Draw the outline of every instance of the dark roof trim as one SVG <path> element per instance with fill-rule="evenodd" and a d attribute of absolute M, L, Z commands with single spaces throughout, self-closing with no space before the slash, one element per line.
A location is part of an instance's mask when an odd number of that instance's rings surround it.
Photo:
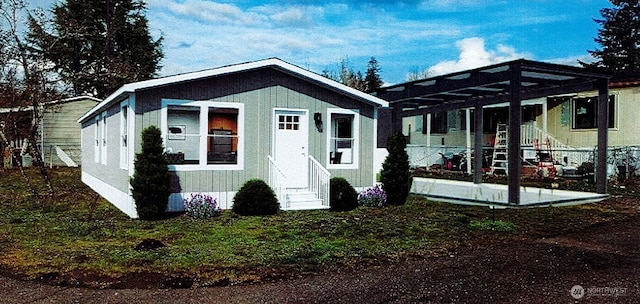
<path fill-rule="evenodd" d="M 566 93 L 597 89 L 599 81 L 608 81 L 610 74 L 594 72 L 582 68 L 520 59 L 508 62 L 400 84 L 379 89 L 374 94 L 379 97 L 389 101 L 392 106 L 399 105 L 404 109 L 403 116 L 411 116 L 406 114 L 431 112 L 432 110 L 446 108 L 451 109 L 469 107 L 479 102 L 486 105 L 508 101 L 514 87 L 512 82 L 519 81 L 520 97 L 524 100 Z"/>

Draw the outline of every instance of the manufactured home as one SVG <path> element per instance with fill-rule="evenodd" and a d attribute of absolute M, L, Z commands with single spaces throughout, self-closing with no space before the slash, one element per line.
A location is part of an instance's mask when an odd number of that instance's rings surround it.
<path fill-rule="evenodd" d="M 578 167 L 585 162 L 593 162 L 593 154 L 597 145 L 597 106 L 598 92 L 591 90 L 546 97 L 523 101 L 521 126 L 521 139 L 523 159 L 532 162 L 535 158 L 536 148 L 546 148 L 551 150 L 556 162 L 566 166 Z M 468 150 L 466 143 L 467 121 L 470 122 L 471 134 L 473 134 L 473 119 L 467 120 L 468 114 L 473 115 L 473 109 L 458 109 L 403 118 L 403 133 L 409 137 L 408 149 L 414 166 L 428 166 L 442 161 L 439 152 L 455 153 Z M 637 104 L 640 99 L 640 81 L 633 79 L 612 79 L 609 85 L 608 112 L 608 145 L 610 150 L 626 147 L 623 151 L 632 151 L 634 158 L 640 144 L 640 134 L 637 130 L 637 118 L 640 113 Z M 503 103 L 485 107 L 483 111 L 483 126 L 482 138 L 486 149 L 492 149 L 499 125 L 508 123 L 508 104 Z M 610 167 L 607 174 L 614 175 L 616 167 Z"/>
<path fill-rule="evenodd" d="M 538 135 L 542 133 L 530 132 L 525 129 L 537 129 L 556 139 L 566 146 L 577 147 L 594 147 L 597 143 L 596 109 L 597 91 L 585 91 L 524 101 L 522 109 L 523 136 Z M 637 118 L 640 113 L 637 104 L 640 99 L 640 81 L 621 82 L 611 81 L 609 88 L 609 107 L 608 112 L 609 146 L 640 146 L 640 133 L 636 132 L 637 124 Z M 446 111 L 403 118 L 403 133 L 408 135 L 412 144 L 422 144 L 429 143 L 434 146 L 440 145 L 447 146 L 465 146 L 466 118 L 466 109 Z M 496 133 L 498 124 L 506 124 L 508 120 L 508 106 L 501 104 L 484 108 L 483 135 L 485 143 L 489 143 Z M 525 138 L 525 142 L 532 140 Z M 472 115 L 474 110 L 469 110 Z"/>
<path fill-rule="evenodd" d="M 41 104 L 41 117 L 38 127 L 38 145 L 42 155 L 42 162 L 49 166 L 66 166 L 77 167 L 81 162 L 81 129 L 76 120 L 98 104 L 100 100 L 90 96 L 80 96 L 47 102 Z M 25 138 L 33 119 L 32 106 L 0 109 L 0 124 L 4 126 L 3 130 L 12 149 L 17 150 L 22 149 Z"/>
<path fill-rule="evenodd" d="M 78 121 L 82 126 L 82 181 L 132 218 L 137 216 L 128 181 L 133 174 L 135 153 L 140 151 L 141 130 L 152 125 L 161 128 L 170 170 L 173 176 L 168 211 L 181 211 L 183 198 L 193 193 L 208 194 L 216 198 L 223 209 L 231 208 L 234 194 L 247 180 L 257 178 L 267 181 L 277 194 L 283 210 L 328 208 L 328 179 L 333 176 L 345 177 L 356 189 L 373 186 L 383 158 L 388 125 L 387 102 L 278 59 L 267 59 L 196 72 L 126 84 L 84 115 Z"/>

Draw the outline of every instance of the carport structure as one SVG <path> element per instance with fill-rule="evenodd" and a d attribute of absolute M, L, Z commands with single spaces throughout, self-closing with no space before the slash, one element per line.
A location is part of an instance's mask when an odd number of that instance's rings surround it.
<path fill-rule="evenodd" d="M 374 92 L 376 96 L 389 101 L 392 112 L 392 130 L 402 132 L 402 118 L 445 111 L 470 108 L 474 109 L 474 151 L 482 151 L 483 107 L 507 102 L 509 108 L 508 131 L 509 144 L 507 152 L 508 205 L 520 206 L 520 179 L 521 165 L 520 161 L 521 139 L 522 101 L 551 96 L 588 91 L 598 91 L 597 117 L 602 119 L 597 119 L 598 137 L 596 172 L 596 190 L 598 194 L 606 194 L 607 190 L 606 159 L 607 147 L 608 90 L 610 74 L 590 71 L 582 68 L 521 59 L 490 66 L 404 83 L 382 88 Z M 475 170 L 473 174 L 473 184 L 480 184 L 482 180 L 482 170 Z M 475 168 L 482 168 L 482 157 L 476 157 L 473 164 Z"/>

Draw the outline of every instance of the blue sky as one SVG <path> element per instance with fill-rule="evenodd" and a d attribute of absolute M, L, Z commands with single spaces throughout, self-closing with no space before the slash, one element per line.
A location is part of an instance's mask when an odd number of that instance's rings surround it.
<path fill-rule="evenodd" d="M 598 47 L 593 40 L 597 33 L 598 26 L 592 19 L 600 18 L 599 9 L 612 6 L 607 0 L 535 0 L 501 1 L 497 0 L 349 1 L 264 1 L 250 0 L 228 1 L 193 0 L 147 0 L 148 16 L 153 35 L 163 35 L 165 56 L 161 75 L 169 75 L 272 57 L 276 57 L 318 73 L 325 69 L 337 69 L 338 62 L 345 57 L 355 70 L 365 71 L 368 59 L 373 56 L 377 59 L 382 70 L 381 75 L 386 84 L 404 82 L 409 72 L 430 71 L 431 76 L 520 58 L 575 65 L 578 59 L 589 61 L 588 51 Z M 44 3 L 56 0 L 36 0 Z"/>

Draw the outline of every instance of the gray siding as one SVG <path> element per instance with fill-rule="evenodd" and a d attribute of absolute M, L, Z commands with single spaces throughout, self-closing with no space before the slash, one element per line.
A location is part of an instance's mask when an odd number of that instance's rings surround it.
<path fill-rule="evenodd" d="M 253 178 L 268 179 L 268 165 L 267 156 L 271 153 L 273 108 L 309 109 L 309 153 L 323 164 L 327 164 L 326 138 L 327 134 L 327 108 L 332 107 L 358 109 L 361 115 L 360 122 L 360 160 L 358 169 L 346 170 L 332 170 L 333 176 L 342 176 L 348 179 L 354 187 L 370 186 L 373 180 L 373 151 L 374 147 L 373 122 L 373 106 L 315 84 L 273 69 L 261 69 L 237 74 L 222 76 L 141 91 L 136 93 L 136 136 L 136 143 L 140 141 L 140 132 L 149 125 L 161 126 L 161 99 L 211 100 L 217 102 L 235 102 L 244 104 L 245 133 L 240 135 L 245 137 L 244 170 L 182 171 L 175 172 L 174 192 L 237 191 L 247 179 Z M 322 113 L 325 126 L 322 134 L 316 129 L 313 119 L 314 112 Z M 136 149 L 140 150 L 140 144 L 136 145 Z"/>
<path fill-rule="evenodd" d="M 51 164 L 55 166 L 63 166 L 65 165 L 56 155 L 55 145 L 59 147 L 63 150 L 79 165 L 81 164 L 81 127 L 77 119 L 97 104 L 96 101 L 89 99 L 68 102 L 46 107 L 41 124 L 41 147 L 44 161 L 47 165 Z"/>
<path fill-rule="evenodd" d="M 82 132 L 82 142 L 86 145 L 82 147 L 83 171 L 123 192 L 127 193 L 129 189 L 129 175 L 128 170 L 120 169 L 120 110 L 119 103 L 108 108 L 107 113 L 107 161 L 105 165 L 100 162 L 95 162 L 94 136 L 96 127 L 95 118 L 90 119 L 83 123 Z"/>

